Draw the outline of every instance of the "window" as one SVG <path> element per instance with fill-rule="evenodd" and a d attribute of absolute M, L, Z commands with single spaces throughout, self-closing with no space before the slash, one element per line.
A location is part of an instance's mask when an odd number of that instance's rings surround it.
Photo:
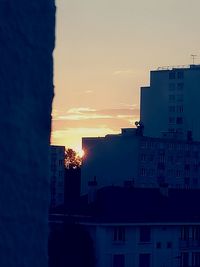
<path fill-rule="evenodd" d="M 177 106 L 176 111 L 177 109 L 177 113 L 183 113 L 183 106 L 181 105 L 179 106 Z"/>
<path fill-rule="evenodd" d="M 146 161 L 146 154 L 141 154 L 141 161 Z"/>
<path fill-rule="evenodd" d="M 189 240 L 189 227 L 187 226 L 183 226 L 181 229 L 181 240 Z"/>
<path fill-rule="evenodd" d="M 143 254 L 139 254 L 139 267 L 150 267 L 150 258 L 151 254 L 147 253 L 141 253 Z"/>
<path fill-rule="evenodd" d="M 170 83 L 169 85 L 169 89 L 170 91 L 174 91 L 175 89 L 176 88 L 174 83 Z"/>
<path fill-rule="evenodd" d="M 113 267 L 124 267 L 125 265 L 125 258 L 124 254 L 115 254 L 117 255 L 113 255 Z"/>
<path fill-rule="evenodd" d="M 172 242 L 167 242 L 167 247 L 168 249 L 172 248 Z"/>
<path fill-rule="evenodd" d="M 151 231 L 150 227 L 146 226 L 142 226 L 141 228 L 140 226 L 140 242 L 150 242 L 151 238 Z"/>
<path fill-rule="evenodd" d="M 59 160 L 59 166 L 62 166 L 63 164 L 63 160 Z"/>
<path fill-rule="evenodd" d="M 197 186 L 198 184 L 198 178 L 193 178 L 193 185 Z"/>
<path fill-rule="evenodd" d="M 175 102 L 175 95 L 169 95 L 169 102 Z"/>
<path fill-rule="evenodd" d="M 146 169 L 145 168 L 141 168 L 140 171 L 140 176 L 146 176 Z"/>
<path fill-rule="evenodd" d="M 187 186 L 191 185 L 190 184 L 190 178 L 189 177 L 185 177 L 184 180 L 184 184 Z"/>
<path fill-rule="evenodd" d="M 148 174 L 149 176 L 153 177 L 155 174 L 155 170 L 153 169 L 149 169 Z"/>
<path fill-rule="evenodd" d="M 183 118 L 181 117 L 177 117 L 176 120 L 176 124 L 183 124 Z"/>
<path fill-rule="evenodd" d="M 178 94 L 176 98 L 177 102 L 182 102 L 183 100 L 183 95 L 182 94 Z"/>
<path fill-rule="evenodd" d="M 114 227 L 114 233 L 113 240 L 117 242 L 117 241 L 124 242 L 125 240 L 125 227 L 121 226 L 117 227 Z"/>
<path fill-rule="evenodd" d="M 169 117 L 169 122 L 170 124 L 174 124 L 175 122 L 175 118 L 173 117 Z"/>
<path fill-rule="evenodd" d="M 190 164 L 185 164 L 184 169 L 188 171 L 190 170 Z"/>
<path fill-rule="evenodd" d="M 165 164 L 162 162 L 158 162 L 157 167 L 158 170 L 165 170 Z"/>
<path fill-rule="evenodd" d="M 156 248 L 159 249 L 161 249 L 161 242 L 157 242 L 156 244 Z"/>
<path fill-rule="evenodd" d="M 176 78 L 175 71 L 170 71 L 169 74 L 169 79 L 175 79 Z"/>
<path fill-rule="evenodd" d="M 177 76 L 178 79 L 183 79 L 184 77 L 184 72 L 182 71 L 178 71 Z"/>
<path fill-rule="evenodd" d="M 199 267 L 200 265 L 200 252 L 193 252 L 192 255 L 192 267 Z"/>
<path fill-rule="evenodd" d="M 193 226 L 192 229 L 192 240 L 200 241 L 200 227 L 198 226 Z"/>
<path fill-rule="evenodd" d="M 189 265 L 189 253 L 187 252 L 183 252 L 181 253 L 180 262 L 180 266 L 183 267 L 188 267 Z"/>
<path fill-rule="evenodd" d="M 167 169 L 167 175 L 170 177 L 174 176 L 174 170 L 173 169 L 169 169 L 168 171 Z"/>
<path fill-rule="evenodd" d="M 64 174 L 63 173 L 62 171 L 59 171 L 59 175 L 60 177 Z"/>
<path fill-rule="evenodd" d="M 175 112 L 175 106 L 169 106 L 169 112 Z"/>
<path fill-rule="evenodd" d="M 178 83 L 177 86 L 177 90 L 181 90 L 179 91 L 183 90 L 184 86 L 184 84 L 182 83 Z"/>
<path fill-rule="evenodd" d="M 154 156 L 155 155 L 151 154 L 149 156 L 149 161 L 153 161 L 154 160 Z"/>

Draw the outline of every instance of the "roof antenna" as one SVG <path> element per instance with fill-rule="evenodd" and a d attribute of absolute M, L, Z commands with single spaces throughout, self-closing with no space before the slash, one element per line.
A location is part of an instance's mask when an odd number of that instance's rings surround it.
<path fill-rule="evenodd" d="M 195 62 L 195 58 L 198 56 L 194 54 L 191 54 L 191 56 L 193 64 L 193 66 Z"/>

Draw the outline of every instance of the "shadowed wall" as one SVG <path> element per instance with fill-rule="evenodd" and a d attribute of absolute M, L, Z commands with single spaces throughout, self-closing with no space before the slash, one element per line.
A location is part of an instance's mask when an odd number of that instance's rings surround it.
<path fill-rule="evenodd" d="M 53 96 L 53 63 L 52 54 L 54 47 L 55 13 L 54 0 L 0 0 L 0 91 L 1 95 L 0 100 L 0 186 L 1 190 L 0 197 L 0 266 L 13 267 L 47 266 L 48 211 L 49 195 L 49 145 L 51 122 L 51 107 Z"/>

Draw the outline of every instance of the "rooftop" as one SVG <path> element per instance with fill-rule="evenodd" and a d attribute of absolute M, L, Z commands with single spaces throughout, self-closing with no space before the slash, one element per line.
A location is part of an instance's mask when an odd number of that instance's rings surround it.
<path fill-rule="evenodd" d="M 167 66 L 162 66 L 157 68 L 157 71 L 167 70 L 171 70 L 184 69 L 200 69 L 200 65 L 198 64 L 194 64 L 190 65 L 183 65 Z"/>

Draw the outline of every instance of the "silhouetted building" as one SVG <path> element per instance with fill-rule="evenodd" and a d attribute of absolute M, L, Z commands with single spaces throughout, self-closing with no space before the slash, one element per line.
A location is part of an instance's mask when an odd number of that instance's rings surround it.
<path fill-rule="evenodd" d="M 95 175 L 98 183 L 97 188 L 112 185 L 117 185 L 122 186 L 129 183 L 136 187 L 158 187 L 162 183 L 168 183 L 169 187 L 190 188 L 200 188 L 200 142 L 194 142 L 178 139 L 170 135 L 163 136 L 163 138 L 154 138 L 143 136 L 137 134 L 137 129 L 122 129 L 122 133 L 117 135 L 108 135 L 104 137 L 92 138 L 83 138 L 82 141 L 85 154 L 82 167 L 81 194 L 87 194 L 89 191 L 88 182 L 92 180 Z"/>
<path fill-rule="evenodd" d="M 85 231 L 89 233 L 94 245 L 95 253 L 95 267 L 128 267 L 132 266 L 139 267 L 158 267 L 162 266 L 169 267 L 199 266 L 200 252 L 200 195 L 199 190 L 179 189 L 169 189 L 165 184 L 159 188 L 150 188 L 116 187 L 114 186 L 103 188 L 97 191 L 96 196 L 93 202 L 88 203 L 87 198 L 83 197 L 78 210 L 69 215 L 51 215 L 50 220 L 51 224 L 59 224 L 69 219 L 73 219 L 75 224 L 80 224 L 85 227 Z"/>
<path fill-rule="evenodd" d="M 50 208 L 54 208 L 57 206 L 63 205 L 64 203 L 64 186 L 65 168 L 64 163 L 65 151 L 65 147 L 63 146 L 53 146 L 53 145 L 50 147 L 51 151 L 51 191 Z"/>
<path fill-rule="evenodd" d="M 199 89 L 200 83 L 200 65 L 191 65 L 189 66 L 170 67 L 162 68 L 158 68 L 158 70 L 151 71 L 150 76 L 150 86 L 141 88 L 141 101 L 140 118 L 144 126 L 144 135 L 154 137 L 162 137 L 162 134 L 168 133 L 168 132 L 176 134 L 180 138 L 186 139 L 189 133 L 195 141 L 200 141 L 200 114 L 199 103 L 200 93 Z"/>
<path fill-rule="evenodd" d="M 75 202 L 76 204 L 78 200 L 79 202 L 80 194 L 81 176 L 81 168 L 79 167 L 75 168 L 67 168 L 65 169 L 64 188 L 64 198 L 65 208 L 67 209 L 74 206 Z"/>

